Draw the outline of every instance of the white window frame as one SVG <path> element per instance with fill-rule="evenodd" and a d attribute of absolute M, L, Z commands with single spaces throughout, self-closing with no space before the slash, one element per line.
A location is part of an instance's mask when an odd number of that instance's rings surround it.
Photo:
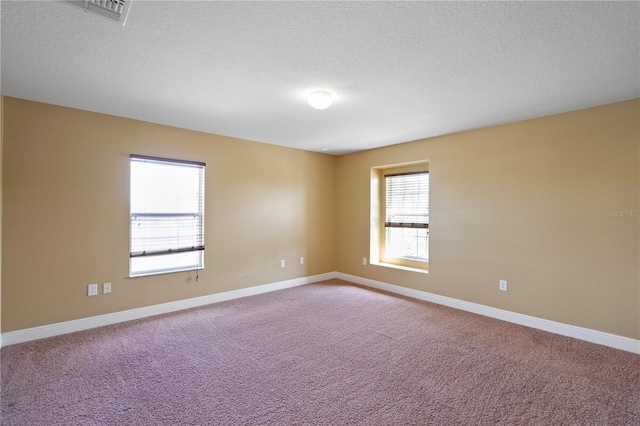
<path fill-rule="evenodd" d="M 204 268 L 204 189 L 205 163 L 137 155 L 131 154 L 130 159 L 130 222 L 129 277 L 135 277 L 185 271 Z M 181 179 L 185 179 L 183 185 L 176 185 Z"/>
<path fill-rule="evenodd" d="M 429 164 L 427 160 L 414 162 L 373 167 L 371 171 L 370 216 L 370 263 L 375 265 L 424 273 L 428 273 L 429 265 L 429 260 L 404 257 L 396 257 L 388 255 L 386 247 L 387 240 L 386 195 L 386 182 L 385 175 L 398 175 L 420 173 L 429 173 Z M 429 225 L 427 219 L 427 254 L 429 251 Z M 429 201 L 427 196 L 427 207 Z"/>

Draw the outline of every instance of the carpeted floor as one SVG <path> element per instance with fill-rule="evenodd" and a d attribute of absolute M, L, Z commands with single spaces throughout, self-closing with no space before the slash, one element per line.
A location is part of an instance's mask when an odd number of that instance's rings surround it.
<path fill-rule="evenodd" d="M 389 295 L 333 280 L 136 321 L 2 348 L 1 353 L 1 425 L 18 425 L 394 425 L 640 425 L 640 356 L 424 302 Z"/>

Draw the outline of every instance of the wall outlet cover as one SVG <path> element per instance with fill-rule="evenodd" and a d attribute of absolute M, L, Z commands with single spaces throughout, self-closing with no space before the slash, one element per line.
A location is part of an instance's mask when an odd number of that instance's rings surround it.
<path fill-rule="evenodd" d="M 98 295 L 98 284 L 89 284 L 88 287 L 88 296 L 94 296 Z"/>

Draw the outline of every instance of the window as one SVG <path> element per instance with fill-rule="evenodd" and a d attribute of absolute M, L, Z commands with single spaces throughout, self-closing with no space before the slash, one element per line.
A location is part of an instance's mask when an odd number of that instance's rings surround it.
<path fill-rule="evenodd" d="M 415 172 L 410 173 L 387 174 L 384 176 L 385 184 L 385 245 L 384 256 L 387 260 L 396 258 L 428 262 L 429 203 L 428 199 L 429 191 L 429 172 Z"/>
<path fill-rule="evenodd" d="M 429 187 L 430 177 L 428 160 L 374 167 L 371 169 L 370 218 L 370 262 L 375 265 L 427 273 L 429 265 Z"/>
<path fill-rule="evenodd" d="M 139 276 L 203 268 L 204 234 L 204 185 L 205 163 L 131 155 L 130 160 L 130 276 Z"/>

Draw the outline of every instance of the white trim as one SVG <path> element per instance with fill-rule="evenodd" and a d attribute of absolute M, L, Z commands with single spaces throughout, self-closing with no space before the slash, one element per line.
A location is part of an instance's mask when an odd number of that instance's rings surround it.
<path fill-rule="evenodd" d="M 124 311 L 15 331 L 0 334 L 0 347 L 108 325 L 230 300 L 312 283 L 336 278 L 369 287 L 474 313 L 485 316 L 610 347 L 640 354 L 640 340 L 633 339 L 599 331 L 543 319 L 435 294 L 338 272 L 327 273 L 267 284 L 236 290 Z"/>
<path fill-rule="evenodd" d="M 299 278 L 215 294 L 170 302 L 156 305 L 101 315 L 31 328 L 3 333 L 0 336 L 0 342 L 6 346 L 79 331 L 157 315 L 196 307 L 259 294 L 308 284 L 335 278 L 335 272 Z"/>
<path fill-rule="evenodd" d="M 386 283 L 348 274 L 337 272 L 335 277 L 346 281 L 381 290 L 458 309 L 501 320 L 590 342 L 634 353 L 640 354 L 640 340 L 625 337 L 590 329 L 557 322 L 487 306 L 413 289 Z"/>

